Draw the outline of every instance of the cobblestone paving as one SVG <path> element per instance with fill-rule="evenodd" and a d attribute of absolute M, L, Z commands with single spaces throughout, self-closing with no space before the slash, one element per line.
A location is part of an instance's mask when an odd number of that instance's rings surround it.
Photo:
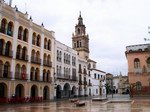
<path fill-rule="evenodd" d="M 141 102 L 143 103 L 137 102 L 139 103 L 134 102 L 136 103 L 107 103 L 96 101 L 96 102 L 89 100 L 85 100 L 86 104 L 85 106 L 80 107 L 76 107 L 76 105 L 75 104 L 68 101 L 64 101 L 52 102 L 43 103 L 23 104 L 5 105 L 0 105 L 0 112 L 150 112 L 150 104 L 149 102 L 145 103 Z"/>

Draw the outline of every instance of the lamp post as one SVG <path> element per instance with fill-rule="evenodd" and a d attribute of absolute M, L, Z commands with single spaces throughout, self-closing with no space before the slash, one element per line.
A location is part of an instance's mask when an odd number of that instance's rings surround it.
<path fill-rule="evenodd" d="M 112 78 L 108 77 L 107 80 L 112 81 L 110 82 L 111 86 L 110 84 L 111 87 L 111 91 L 112 97 L 113 99 L 113 76 Z"/>
<path fill-rule="evenodd" d="M 107 97 L 107 96 L 108 84 L 106 82 L 105 86 L 106 90 L 106 99 Z"/>
<path fill-rule="evenodd" d="M 109 79 L 111 80 L 111 85 L 112 95 L 112 99 L 113 97 L 113 78 Z"/>
<path fill-rule="evenodd" d="M 56 73 L 54 73 L 54 99 L 56 99 L 56 96 L 57 92 L 56 94 L 57 89 L 56 78 Z"/>

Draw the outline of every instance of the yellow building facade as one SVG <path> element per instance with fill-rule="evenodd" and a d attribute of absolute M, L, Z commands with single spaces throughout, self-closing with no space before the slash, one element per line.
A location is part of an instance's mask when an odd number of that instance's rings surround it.
<path fill-rule="evenodd" d="M 54 57 L 52 51 L 53 53 L 54 40 L 55 40 L 53 31 L 49 31 L 44 28 L 43 24 L 41 25 L 34 24 L 31 17 L 29 18 L 27 13 L 23 13 L 18 11 L 17 7 L 12 8 L 12 7 L 4 3 L 0 3 L 0 98 L 9 98 L 13 96 L 18 97 L 42 97 L 44 101 L 45 100 L 48 100 L 53 99 L 53 87 L 52 82 L 54 70 L 52 61 Z"/>

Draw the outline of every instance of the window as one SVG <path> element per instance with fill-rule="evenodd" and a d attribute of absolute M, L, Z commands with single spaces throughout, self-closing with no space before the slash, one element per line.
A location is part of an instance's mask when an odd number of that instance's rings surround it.
<path fill-rule="evenodd" d="M 142 89 L 142 85 L 141 82 L 136 82 L 136 90 L 139 91 Z"/>
<path fill-rule="evenodd" d="M 95 72 L 94 77 L 96 80 L 96 74 Z"/>
<path fill-rule="evenodd" d="M 21 46 L 19 44 L 17 47 L 16 58 L 19 59 L 20 59 Z"/>
<path fill-rule="evenodd" d="M 89 80 L 89 85 L 91 82 L 89 78 Z"/>
<path fill-rule="evenodd" d="M 20 39 L 21 41 L 22 37 L 22 32 L 23 30 L 21 26 L 20 26 L 18 30 L 18 39 Z"/>
<path fill-rule="evenodd" d="M 4 66 L 3 78 L 4 77 L 6 77 L 4 78 L 9 77 L 9 70 L 10 66 L 8 62 L 6 62 Z"/>
<path fill-rule="evenodd" d="M 90 70 L 89 72 L 89 76 L 92 76 L 90 74 Z"/>
<path fill-rule="evenodd" d="M 134 68 L 140 68 L 140 61 L 137 57 L 134 61 Z"/>
<path fill-rule="evenodd" d="M 25 60 L 26 60 L 26 47 L 23 47 L 22 52 L 22 59 Z"/>
<path fill-rule="evenodd" d="M 46 49 L 51 50 L 51 41 L 49 39 L 48 44 L 47 48 L 48 46 L 48 48 Z"/>
<path fill-rule="evenodd" d="M 1 50 L 0 48 L 0 54 L 3 54 L 3 49 L 4 43 L 2 39 L 0 39 L 0 46 Z"/>
<path fill-rule="evenodd" d="M 36 45 L 40 47 L 40 35 L 37 36 L 37 41 Z"/>
<path fill-rule="evenodd" d="M 74 43 L 74 48 L 76 48 L 76 43 Z"/>
<path fill-rule="evenodd" d="M 7 31 L 7 35 L 12 36 L 12 35 L 13 31 L 12 33 L 13 27 L 13 23 L 11 22 L 8 23 Z"/>
<path fill-rule="evenodd" d="M 7 42 L 6 45 L 5 54 L 6 56 L 10 56 L 10 42 Z"/>
<path fill-rule="evenodd" d="M 77 41 L 77 49 L 79 46 L 79 41 Z"/>
<path fill-rule="evenodd" d="M 62 54 L 60 50 L 59 56 L 60 62 L 61 60 L 61 56 Z"/>
<path fill-rule="evenodd" d="M 80 47 L 82 47 L 82 42 L 80 40 Z"/>
<path fill-rule="evenodd" d="M 34 32 L 32 36 L 32 44 L 35 45 L 36 39 L 36 33 Z"/>
<path fill-rule="evenodd" d="M 76 74 L 76 69 L 72 68 L 72 76 L 74 76 L 75 78 Z"/>
<path fill-rule="evenodd" d="M 98 89 L 96 89 L 96 94 L 98 94 Z"/>
<path fill-rule="evenodd" d="M 57 64 L 57 69 L 56 72 L 58 76 L 59 73 L 59 68 Z"/>
<path fill-rule="evenodd" d="M 150 68 L 150 56 L 147 60 L 147 67 Z"/>
<path fill-rule="evenodd" d="M 91 64 L 89 62 L 88 67 L 89 70 L 91 68 Z"/>
<path fill-rule="evenodd" d="M 78 29 L 78 34 L 80 34 L 80 29 L 78 27 L 77 31 Z"/>
<path fill-rule="evenodd" d="M 27 39 L 28 31 L 29 30 L 25 29 L 23 35 L 23 41 L 26 41 L 27 43 Z"/>
<path fill-rule="evenodd" d="M 1 32 L 5 34 L 6 32 L 6 23 L 7 23 L 6 19 L 3 19 L 1 22 Z"/>
<path fill-rule="evenodd" d="M 57 49 L 57 61 L 59 61 L 59 51 Z"/>
<path fill-rule="evenodd" d="M 59 73 L 61 76 L 61 65 L 59 68 Z"/>
<path fill-rule="evenodd" d="M 79 73 L 82 73 L 81 64 L 79 64 Z"/>
<path fill-rule="evenodd" d="M 97 65 L 93 64 L 93 68 L 96 68 L 96 66 Z"/>
<path fill-rule="evenodd" d="M 84 70 L 84 74 L 87 74 L 86 69 L 85 67 Z"/>

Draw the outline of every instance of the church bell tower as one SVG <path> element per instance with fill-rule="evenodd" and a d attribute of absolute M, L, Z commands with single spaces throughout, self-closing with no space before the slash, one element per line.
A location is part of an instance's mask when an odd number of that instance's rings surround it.
<path fill-rule="evenodd" d="M 89 38 L 87 34 L 86 33 L 86 28 L 84 24 L 83 23 L 83 19 L 81 15 L 81 11 L 80 14 L 78 18 L 78 23 L 75 27 L 75 33 L 72 34 L 72 48 L 75 49 L 78 53 L 79 57 L 80 57 L 87 60 L 89 57 Z"/>

